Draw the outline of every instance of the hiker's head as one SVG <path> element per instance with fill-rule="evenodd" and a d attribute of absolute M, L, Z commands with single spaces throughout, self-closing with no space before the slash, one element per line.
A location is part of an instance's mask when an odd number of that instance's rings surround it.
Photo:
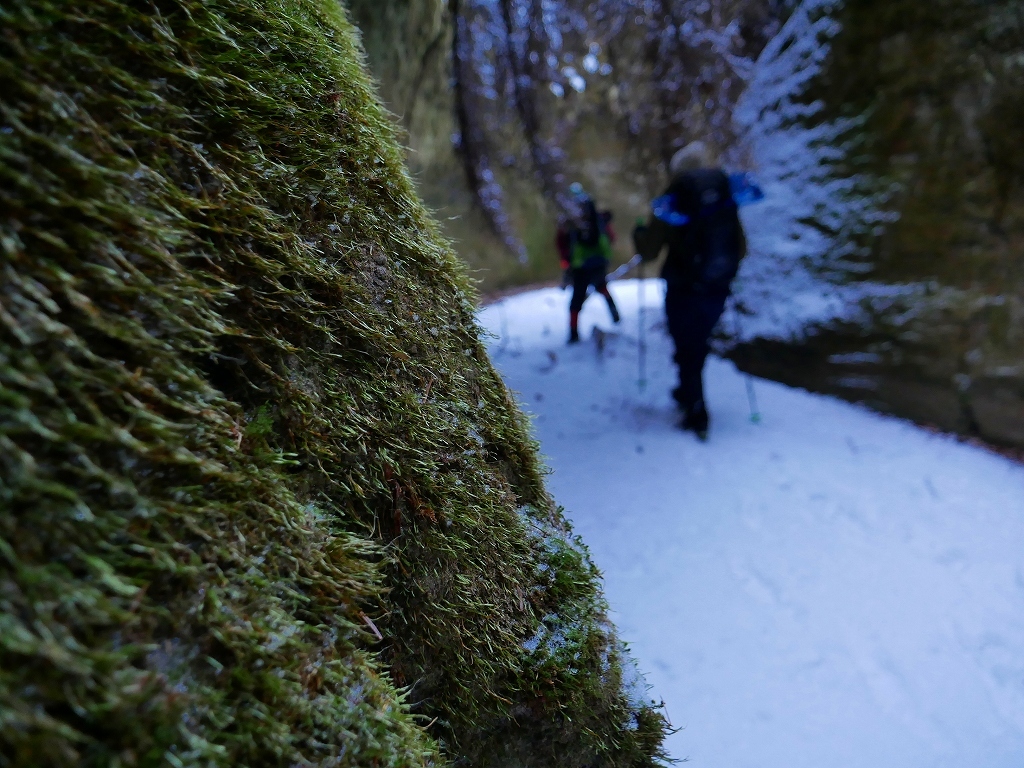
<path fill-rule="evenodd" d="M 586 219 L 594 205 L 592 200 L 580 182 L 573 182 L 569 188 L 569 202 L 568 209 L 569 217 L 574 221 L 578 223 Z"/>
<path fill-rule="evenodd" d="M 679 150 L 672 156 L 669 167 L 670 175 L 675 176 L 690 171 L 706 168 L 716 167 L 718 163 L 715 154 L 711 148 L 703 142 L 698 140 L 690 143 Z"/>

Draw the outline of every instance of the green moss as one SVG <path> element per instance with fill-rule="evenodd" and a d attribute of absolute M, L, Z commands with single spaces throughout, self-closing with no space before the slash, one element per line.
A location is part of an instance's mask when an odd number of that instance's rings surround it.
<path fill-rule="evenodd" d="M 1024 51 L 1024 23 L 1015 3 L 944 0 L 933 2 L 860 0 L 844 3 L 837 16 L 842 30 L 833 42 L 828 66 L 810 96 L 823 99 L 829 116 L 863 116 L 861 149 L 851 160 L 851 172 L 864 171 L 899 185 L 891 204 L 900 216 L 873 245 L 873 279 L 900 282 L 936 279 L 945 285 L 995 294 L 1019 293 L 1024 275 L 1019 257 L 1024 209 L 1024 152 L 1021 148 L 1019 121 L 1024 112 L 1021 56 Z"/>
<path fill-rule="evenodd" d="M 474 319 L 472 294 L 456 259 L 411 191 L 393 131 L 365 76 L 357 43 L 338 6 L 325 0 L 100 2 L 50 2 L 10 2 L 0 10 L 0 246 L 3 260 L 0 367 L 0 765 L 429 765 L 445 759 L 476 764 L 646 765 L 657 759 L 664 722 L 656 712 L 628 700 L 621 685 L 619 646 L 606 622 L 593 567 L 581 551 L 541 549 L 517 510 L 525 504 L 561 530 L 565 525 L 546 493 L 526 424 L 487 359 Z M 576 665 L 540 660 L 523 646 L 552 611 L 574 622 L 565 647 Z"/>

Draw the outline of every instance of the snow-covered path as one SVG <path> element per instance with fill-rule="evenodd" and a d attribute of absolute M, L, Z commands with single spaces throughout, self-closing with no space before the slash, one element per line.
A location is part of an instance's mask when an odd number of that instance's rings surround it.
<path fill-rule="evenodd" d="M 594 339 L 571 349 L 565 346 L 567 294 L 551 288 L 509 298 L 482 311 L 481 321 L 493 334 L 491 356 L 534 419 L 536 434 L 553 472 L 549 485 L 601 567 L 614 618 L 679 732 L 668 740 L 673 757 L 691 759 L 694 768 L 1020 768 L 1024 763 L 1024 466 L 836 400 L 758 380 L 755 386 L 764 421 L 751 424 L 743 379 L 729 363 L 712 359 L 706 373 L 712 429 L 707 445 L 674 428 L 668 341 L 660 330 L 660 286 L 651 279 L 645 284 L 649 327 L 649 382 L 642 396 L 637 387 L 637 283 L 625 280 L 612 285 L 625 321 L 600 352 Z M 603 300 L 591 297 L 580 320 L 586 338 L 595 324 L 611 330 Z"/>

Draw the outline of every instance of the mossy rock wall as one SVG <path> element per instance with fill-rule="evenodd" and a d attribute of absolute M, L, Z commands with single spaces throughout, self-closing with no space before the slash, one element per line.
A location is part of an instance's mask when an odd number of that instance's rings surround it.
<path fill-rule="evenodd" d="M 406 161 L 417 191 L 430 209 L 434 210 L 444 236 L 451 238 L 462 261 L 468 265 L 472 278 L 486 291 L 556 279 L 559 274 L 558 259 L 553 250 L 554 222 L 531 178 L 499 169 L 499 176 L 504 186 L 506 209 L 530 256 L 525 266 L 491 228 L 466 183 L 463 167 L 451 140 L 457 129 L 451 83 L 452 24 L 448 4 L 439 0 L 344 0 L 352 21 L 359 30 L 367 56 L 368 67 L 379 88 L 382 101 L 395 116 L 402 130 L 401 139 L 406 148 Z M 507 154 L 520 153 L 524 148 L 517 146 Z"/>
<path fill-rule="evenodd" d="M 1024 13 L 1019 2 L 958 0 L 847 0 L 835 14 L 842 30 L 832 41 L 829 62 L 808 95 L 822 100 L 828 118 L 860 118 L 858 145 L 841 170 L 877 178 L 879 188 L 894 190 L 886 204 L 897 217 L 865 245 L 865 272 L 858 278 L 901 288 L 893 300 L 865 303 L 862 322 L 808 329 L 810 340 L 787 344 L 763 341 L 734 350 L 734 360 L 752 372 L 868 403 L 879 409 L 1006 446 L 1024 448 L 1024 129 Z"/>
<path fill-rule="evenodd" d="M 438 0 L 410 3 L 406 0 L 344 0 L 362 36 L 371 73 L 379 83 L 382 100 L 399 120 L 407 150 L 407 162 L 416 187 L 428 207 L 436 211 L 443 233 L 449 238 L 484 293 L 515 287 L 559 280 L 561 271 L 553 237 L 557 226 L 555 205 L 541 195 L 529 157 L 529 152 L 512 116 L 501 131 L 492 126 L 491 147 L 499 161 L 492 169 L 503 188 L 503 207 L 528 259 L 521 264 L 514 252 L 493 232 L 469 188 L 451 136 L 458 131 L 451 82 L 452 23 L 448 4 Z M 608 91 L 613 81 L 594 80 L 583 95 L 570 90 L 564 99 L 554 99 L 545 87 L 540 95 L 544 126 L 559 123 L 571 179 L 583 182 L 602 207 L 609 207 L 626 223 L 646 211 L 650 170 L 630 155 L 630 141 L 616 130 L 622 113 L 609 110 Z M 625 236 L 616 242 L 617 261 L 624 262 L 632 255 L 632 245 Z"/>
<path fill-rule="evenodd" d="M 665 721 L 622 684 L 631 665 L 604 614 L 597 572 L 546 493 L 527 425 L 486 357 L 463 271 L 411 190 L 392 126 L 366 78 L 356 37 L 338 5 L 327 0 L 15 2 L 0 7 L 0 585 L 0 765 L 16 766 L 471 765 L 645 766 L 657 761 Z"/>

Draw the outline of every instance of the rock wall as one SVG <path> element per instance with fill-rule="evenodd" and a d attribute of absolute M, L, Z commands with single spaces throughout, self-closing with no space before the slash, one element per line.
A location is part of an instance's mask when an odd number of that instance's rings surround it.
<path fill-rule="evenodd" d="M 658 761 L 665 721 L 623 683 L 624 650 L 607 621 L 596 570 L 547 493 L 527 425 L 488 360 L 474 320 L 475 302 L 463 270 L 412 190 L 391 120 L 376 100 L 354 32 L 337 4 L 326 0 L 102 2 L 9 2 L 0 12 L 0 250 L 0 764 L 21 766 L 402 765 L 650 765 Z"/>
<path fill-rule="evenodd" d="M 485 291 L 559 278 L 559 268 L 553 240 L 557 203 L 540 190 L 554 176 L 562 176 L 553 186 L 564 193 L 572 181 L 581 181 L 602 207 L 614 211 L 619 232 L 625 236 L 637 216 L 647 216 L 650 199 L 667 184 L 667 162 L 675 148 L 693 138 L 714 133 L 713 142 L 725 147 L 732 139 L 730 114 L 743 80 L 732 67 L 745 71 L 788 12 L 780 0 L 715 0 L 709 4 L 686 0 L 637 7 L 628 3 L 588 4 L 562 0 L 545 6 L 547 41 L 527 78 L 539 135 L 552 166 L 540 173 L 525 139 L 520 110 L 513 108 L 513 89 L 498 3 L 459 3 L 346 0 L 365 41 L 370 68 L 379 81 L 385 102 L 402 120 L 414 182 Z M 458 134 L 452 84 L 452 9 L 457 7 L 473 22 L 479 68 L 476 120 L 490 157 L 489 170 L 499 182 L 510 227 L 525 247 L 525 264 L 492 232 L 469 190 L 452 138 Z M 627 261 L 634 249 L 626 236 L 615 244 L 618 260 Z M 523 12 L 541 6 L 517 1 L 511 5 Z"/>
<path fill-rule="evenodd" d="M 738 347 L 731 355 L 750 371 L 871 404 L 882 410 L 1003 445 L 1024 447 L 1024 131 L 1024 20 L 1018 2 L 976 3 L 958 0 L 929 3 L 850 0 L 835 15 L 842 29 L 831 42 L 830 60 L 806 96 L 823 101 L 825 119 L 858 119 L 855 148 L 836 172 L 873 178 L 894 218 L 860 243 L 860 268 L 846 279 L 896 288 L 886 301 L 867 300 L 857 311 L 863 321 L 811 327 L 794 343 L 761 341 Z"/>

